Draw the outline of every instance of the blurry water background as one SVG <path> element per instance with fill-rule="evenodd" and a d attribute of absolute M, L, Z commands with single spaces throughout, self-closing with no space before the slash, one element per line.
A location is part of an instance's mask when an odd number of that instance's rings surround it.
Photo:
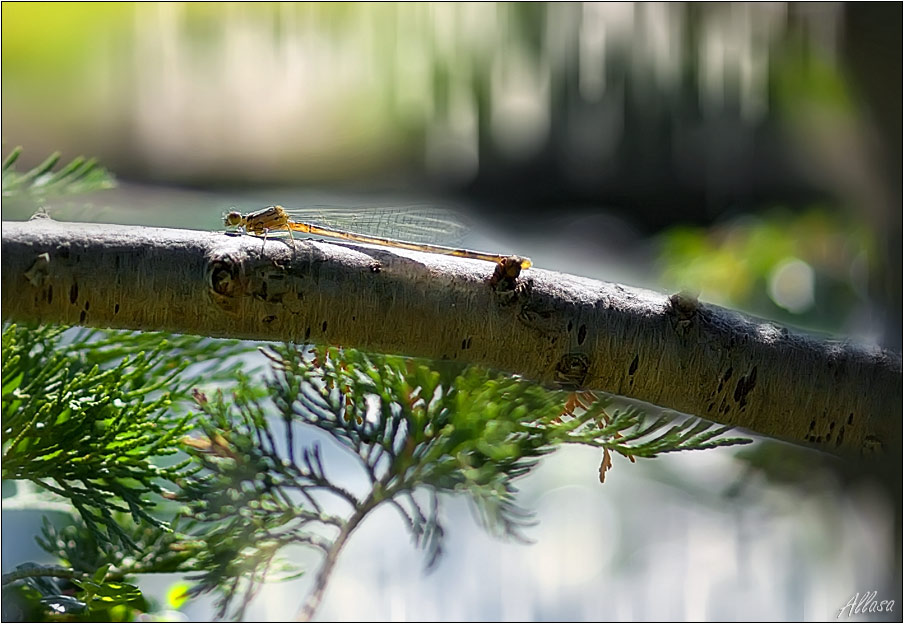
<path fill-rule="evenodd" d="M 577 3 L 344 4 L 4 3 L 2 7 L 2 134 L 4 154 L 22 144 L 21 165 L 36 164 L 53 151 L 95 156 L 118 176 L 120 188 L 84 197 L 3 200 L 3 220 L 27 218 L 41 203 L 59 218 L 209 229 L 219 228 L 224 209 L 321 204 L 368 206 L 433 203 L 456 209 L 473 225 L 467 246 L 528 255 L 541 267 L 669 291 L 697 288 L 702 299 L 806 328 L 901 350 L 901 5 Z M 596 483 L 597 456 L 581 449 L 558 453 L 523 483 L 523 503 L 538 510 L 533 546 L 495 542 L 474 525 L 464 504 L 448 501 L 449 548 L 443 565 L 426 577 L 398 518 L 385 509 L 363 525 L 341 559 L 319 617 L 336 619 L 624 619 L 831 619 L 856 592 L 879 591 L 878 599 L 894 599 L 901 619 L 900 465 L 877 477 L 792 446 L 764 442 L 740 451 L 729 449 L 617 465 L 604 487 Z M 291 618 L 311 580 L 267 586 L 248 619 Z M 4 516 L 3 567 L 20 563 L 22 542 Z M 193 620 L 211 617 L 203 600 L 183 608 Z M 162 597 L 166 583 L 147 579 Z"/>

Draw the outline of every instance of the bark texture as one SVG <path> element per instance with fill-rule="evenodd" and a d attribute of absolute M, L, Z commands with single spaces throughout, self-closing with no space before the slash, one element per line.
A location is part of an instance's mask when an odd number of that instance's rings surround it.
<path fill-rule="evenodd" d="M 2 223 L 2 313 L 5 320 L 167 331 L 246 339 L 326 343 L 376 352 L 462 361 L 514 373 L 547 385 L 611 392 L 845 456 L 901 453 L 902 384 L 900 355 L 861 345 L 813 337 L 681 295 L 668 295 L 532 268 L 515 279 L 492 284 L 492 263 L 383 248 L 312 240 L 269 240 L 223 233 L 92 224 L 59 223 L 43 217 L 24 223 Z"/>

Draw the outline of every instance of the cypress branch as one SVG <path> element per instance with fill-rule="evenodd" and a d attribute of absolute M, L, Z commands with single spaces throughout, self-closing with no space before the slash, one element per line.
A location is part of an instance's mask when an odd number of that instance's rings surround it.
<path fill-rule="evenodd" d="M 486 262 L 333 242 L 296 241 L 296 248 L 281 240 L 181 230 L 54 222 L 46 218 L 23 223 L 3 223 L 2 249 L 4 319 L 178 332 L 249 339 L 340 344 L 368 351 L 458 361 L 515 373 L 549 386 L 594 389 L 625 396 L 850 457 L 901 452 L 901 355 L 865 346 L 810 336 L 682 295 L 674 296 L 537 269 L 525 270 L 514 285 L 489 286 L 494 267 Z"/>

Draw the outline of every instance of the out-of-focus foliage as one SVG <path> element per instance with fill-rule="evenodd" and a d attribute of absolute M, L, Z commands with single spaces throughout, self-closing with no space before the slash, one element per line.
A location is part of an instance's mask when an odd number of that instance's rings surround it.
<path fill-rule="evenodd" d="M 752 180 L 750 162 L 764 155 L 786 185 L 806 189 L 806 181 L 789 176 L 788 163 L 771 157 L 785 145 L 776 123 L 803 96 L 856 102 L 840 68 L 838 35 L 844 20 L 844 8 L 829 3 L 808 8 L 794 4 L 516 3 L 233 3 L 222 5 L 160 3 L 63 6 L 52 10 L 38 3 L 9 4 L 3 7 L 4 117 L 54 129 L 50 136 L 75 138 L 95 153 L 119 157 L 119 172 L 176 180 L 192 179 L 300 182 L 346 181 L 381 172 L 424 173 L 457 187 L 483 179 L 527 200 L 540 188 L 556 201 L 616 195 L 632 199 L 635 217 L 647 209 L 638 198 L 670 198 L 703 215 L 699 191 L 709 184 L 734 194 Z M 663 215 L 646 214 L 651 223 L 661 224 Z"/>
<path fill-rule="evenodd" d="M 782 62 L 775 65 L 771 85 L 774 95 L 773 101 L 789 122 L 804 123 L 803 116 L 817 108 L 831 114 L 832 118 L 851 118 L 857 114 L 855 95 L 852 91 L 853 86 L 843 73 L 827 50 L 810 50 L 800 36 L 792 36 L 782 43 L 786 51 L 782 58 Z"/>
<path fill-rule="evenodd" d="M 100 568 L 92 575 L 81 576 L 65 569 L 26 563 L 16 567 L 12 574 L 21 576 L 25 583 L 14 585 L 4 584 L 4 621 L 61 621 L 88 622 L 107 621 L 116 622 L 133 621 L 137 614 L 147 610 L 148 605 L 138 588 L 131 584 L 109 579 L 106 566 Z"/>
<path fill-rule="evenodd" d="M 62 156 L 55 152 L 42 163 L 23 173 L 16 172 L 14 165 L 23 150 L 17 146 L 3 162 L 2 173 L 2 193 L 4 197 L 21 196 L 29 196 L 35 199 L 42 199 L 57 195 L 69 195 L 107 189 L 116 187 L 115 180 L 109 172 L 97 164 L 96 160 L 78 157 L 57 171 L 52 171 Z"/>
<path fill-rule="evenodd" d="M 659 270 L 661 283 L 671 289 L 688 288 L 699 290 L 703 299 L 731 307 L 745 309 L 756 314 L 824 330 L 839 331 L 868 298 L 866 294 L 868 269 L 874 254 L 874 243 L 868 228 L 828 211 L 813 209 L 801 214 L 779 209 L 761 216 L 742 216 L 710 228 L 694 227 L 674 227 L 660 238 Z"/>
<path fill-rule="evenodd" d="M 111 26 L 121 26 L 124 19 L 128 19 L 132 9 L 125 3 L 89 6 L 76 4 L 55 6 L 49 3 L 36 3 L 30 6 L 3 10 L 4 24 L 2 28 L 3 41 L 4 73 L 10 72 L 16 80 L 26 80 L 29 88 L 43 91 L 45 98 L 51 94 L 49 85 L 62 83 L 66 86 L 77 84 L 83 80 L 86 66 L 102 54 L 103 50 L 84 44 L 104 35 Z M 35 37 L 35 30 L 42 30 L 53 44 L 49 46 L 40 38 Z M 25 27 L 17 20 L 25 18 L 31 27 Z"/>
<path fill-rule="evenodd" d="M 60 565 L 21 564 L 3 577 L 4 597 L 8 591 L 13 601 L 11 609 L 4 601 L 4 621 L 44 621 L 62 617 L 69 621 L 133 621 L 137 615 L 153 610 L 153 605 L 132 581 L 136 574 L 185 572 L 191 565 L 192 559 L 203 546 L 201 542 L 190 540 L 181 532 L 178 519 L 168 528 L 156 527 L 146 522 L 138 524 L 128 515 L 119 513 L 114 516 L 132 546 L 124 549 L 104 540 L 97 540 L 97 534 L 80 521 L 58 528 L 45 519 L 41 532 L 37 539 L 40 546 L 59 560 Z M 177 609 L 185 600 L 174 594 L 168 606 Z"/>

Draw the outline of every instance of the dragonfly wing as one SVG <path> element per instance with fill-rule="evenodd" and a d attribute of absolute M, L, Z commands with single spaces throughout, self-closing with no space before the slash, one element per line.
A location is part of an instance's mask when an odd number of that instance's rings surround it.
<path fill-rule="evenodd" d="M 316 224 L 330 228 L 411 242 L 453 246 L 461 242 L 469 230 L 455 212 L 433 206 L 417 205 L 388 207 L 358 207 L 312 206 L 308 208 L 287 211 L 293 220 Z"/>

